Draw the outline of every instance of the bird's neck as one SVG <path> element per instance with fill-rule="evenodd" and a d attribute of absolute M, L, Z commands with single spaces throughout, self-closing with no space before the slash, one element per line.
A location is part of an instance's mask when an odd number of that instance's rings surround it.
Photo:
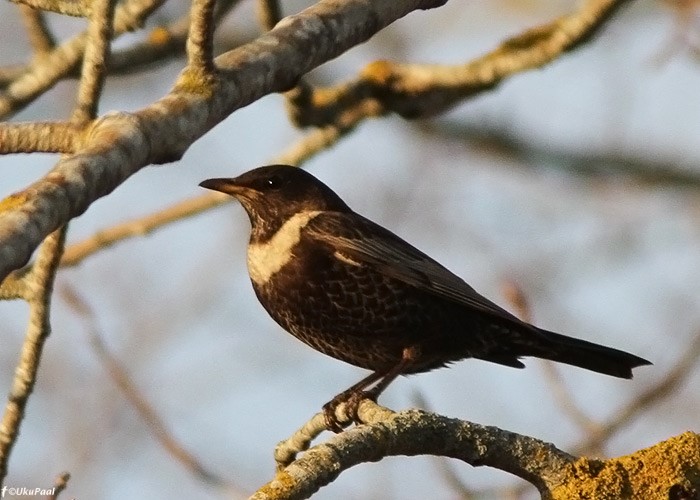
<path fill-rule="evenodd" d="M 302 230 L 309 222 L 322 213 L 321 211 L 305 211 L 297 213 L 286 220 L 276 230 L 267 228 L 264 232 L 256 234 L 254 229 L 251 234 L 251 240 L 248 247 L 247 258 L 248 269 L 251 278 L 254 283 L 260 286 L 264 285 L 267 281 L 285 266 L 294 257 L 294 249 L 301 239 Z"/>

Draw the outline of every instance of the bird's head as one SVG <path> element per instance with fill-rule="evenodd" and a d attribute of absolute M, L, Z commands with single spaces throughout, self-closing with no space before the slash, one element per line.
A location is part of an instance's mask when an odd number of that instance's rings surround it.
<path fill-rule="evenodd" d="M 291 217 L 301 212 L 314 211 L 350 211 L 349 207 L 328 187 L 309 173 L 299 168 L 286 165 L 271 165 L 254 169 L 234 178 L 216 178 L 203 181 L 200 186 L 233 196 L 240 202 L 248 214 L 252 227 L 253 235 L 262 238 L 273 233 Z"/>

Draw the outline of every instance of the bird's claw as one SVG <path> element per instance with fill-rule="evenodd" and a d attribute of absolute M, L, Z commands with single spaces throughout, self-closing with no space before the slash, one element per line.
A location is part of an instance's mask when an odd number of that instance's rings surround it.
<path fill-rule="evenodd" d="M 335 433 L 340 433 L 351 422 L 357 424 L 361 424 L 358 414 L 359 406 L 363 400 L 368 399 L 376 402 L 377 396 L 371 391 L 355 391 L 350 393 L 341 393 L 323 406 L 323 411 L 326 428 Z M 336 412 L 338 406 L 343 403 L 345 404 L 345 411 L 348 421 L 341 422 L 338 418 Z"/>
<path fill-rule="evenodd" d="M 324 417 L 325 425 L 328 430 L 333 432 L 337 434 L 342 432 L 344 427 L 339 421 L 336 416 L 336 409 L 339 403 L 337 403 L 333 400 L 323 405 L 323 413 Z"/>

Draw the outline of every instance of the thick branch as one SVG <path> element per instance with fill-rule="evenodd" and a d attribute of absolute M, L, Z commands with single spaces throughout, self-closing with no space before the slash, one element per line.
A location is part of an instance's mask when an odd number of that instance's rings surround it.
<path fill-rule="evenodd" d="M 254 493 L 252 499 L 296 499 L 307 498 L 349 468 L 360 463 L 380 460 L 386 456 L 427 454 L 455 458 L 474 466 L 489 466 L 516 475 L 536 486 L 543 498 L 554 500 L 569 500 L 576 498 L 691 498 L 700 490 L 700 435 L 689 432 L 624 457 L 601 460 L 572 456 L 543 441 L 495 428 L 449 418 L 417 410 L 395 413 L 367 399 L 360 404 L 359 417 L 364 423 L 308 450 L 300 459 L 293 461 L 296 454 L 308 448 L 311 440 L 319 435 L 324 426 L 322 414 L 316 415 L 292 437 L 278 446 L 275 457 L 281 466 L 274 479 Z M 337 416 L 344 419 L 343 408 L 339 408 Z"/>
<path fill-rule="evenodd" d="M 451 457 L 461 460 L 473 466 L 490 466 L 516 475 L 532 483 L 543 493 L 556 487 L 564 481 L 565 475 L 575 458 L 542 441 L 496 428 L 453 419 L 417 410 L 409 410 L 398 413 L 376 412 L 376 404 L 368 400 L 361 402 L 359 416 L 364 421 L 369 421 L 367 425 L 358 426 L 310 449 L 300 458 L 278 473 L 275 479 L 260 489 L 252 498 L 256 500 L 269 499 L 292 499 L 307 498 L 321 487 L 330 483 L 344 470 L 363 462 L 375 461 L 388 456 L 406 455 L 411 456 L 427 454 Z M 374 412 L 376 418 L 366 418 Z"/>
<path fill-rule="evenodd" d="M 365 40 L 390 23 L 417 8 L 428 8 L 437 3 L 424 0 L 397 2 L 386 0 L 373 2 L 326 0 L 303 12 L 280 22 L 275 29 L 255 41 L 223 55 L 215 60 L 223 76 L 214 84 L 193 79 L 187 74 L 170 94 L 152 105 L 134 114 L 114 113 L 97 120 L 87 137 L 84 150 L 79 154 L 62 159 L 50 173 L 14 197 L 15 201 L 0 212 L 0 279 L 27 262 L 33 250 L 46 235 L 86 210 L 93 201 L 109 193 L 134 173 L 150 163 L 162 163 L 175 160 L 199 137 L 234 111 L 270 93 L 288 88 L 302 75 Z"/>
<path fill-rule="evenodd" d="M 61 266 L 73 266 L 79 264 L 85 258 L 128 238 L 147 235 L 156 230 L 183 219 L 194 216 L 205 211 L 231 201 L 231 197 L 221 195 L 217 193 L 207 193 L 175 203 L 157 212 L 121 223 L 97 232 L 83 240 L 72 244 L 67 247 L 61 262 Z M 317 153 L 324 150 L 338 140 L 343 135 L 339 129 L 329 127 L 312 131 L 268 162 L 270 164 L 281 164 L 300 165 Z M 11 273 L 2 285 L 4 286 L 13 275 Z M 2 287 L 0 287 L 0 297 L 2 297 Z"/>

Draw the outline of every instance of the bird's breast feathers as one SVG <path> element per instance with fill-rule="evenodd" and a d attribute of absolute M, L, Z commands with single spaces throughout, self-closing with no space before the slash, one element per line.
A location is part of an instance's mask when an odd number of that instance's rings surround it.
<path fill-rule="evenodd" d="M 294 248 L 299 242 L 301 238 L 301 231 L 309 222 L 322 213 L 321 211 L 304 211 L 296 214 L 287 220 L 273 236 L 266 241 L 248 244 L 247 262 L 250 278 L 255 284 L 261 286 L 268 282 L 270 278 L 282 269 L 294 256 L 293 252 Z"/>

